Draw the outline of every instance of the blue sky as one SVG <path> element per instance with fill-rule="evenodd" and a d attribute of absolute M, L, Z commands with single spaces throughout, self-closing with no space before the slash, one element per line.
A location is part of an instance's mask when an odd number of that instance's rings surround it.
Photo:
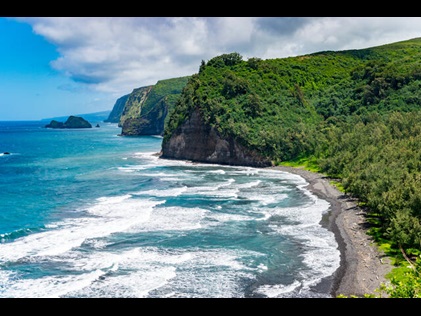
<path fill-rule="evenodd" d="M 421 17 L 208 17 L 28 17 L 24 18 L 10 17 L 0 17 L 0 120 L 36 120 L 53 117 L 97 112 L 111 109 L 118 98 L 139 87 L 155 84 L 158 80 L 190 75 L 197 72 L 201 63 L 223 53 L 239 52 L 245 60 L 251 57 L 268 58 L 281 58 L 328 50 L 360 49 L 409 39 L 421 36 Z"/>

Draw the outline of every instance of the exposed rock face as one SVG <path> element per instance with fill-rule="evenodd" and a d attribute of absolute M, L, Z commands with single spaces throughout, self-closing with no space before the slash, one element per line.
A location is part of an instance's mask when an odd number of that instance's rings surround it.
<path fill-rule="evenodd" d="M 75 116 L 69 116 L 65 123 L 54 120 L 53 120 L 48 124 L 44 126 L 47 128 L 92 128 L 92 125 L 87 121 L 84 118 Z"/>
<path fill-rule="evenodd" d="M 164 131 L 164 127 L 166 118 L 168 113 L 168 105 L 165 101 L 166 98 L 163 98 L 160 102 L 156 103 L 145 115 L 141 117 L 127 118 L 124 122 L 122 129 L 122 135 L 128 136 L 139 135 L 162 135 Z"/>
<path fill-rule="evenodd" d="M 104 122 L 117 123 L 121 122 L 120 121 L 120 118 L 122 114 L 127 100 L 130 94 L 126 94 L 128 95 L 125 95 L 116 100 L 115 104 L 114 104 L 113 108 L 108 117 Z"/>
<path fill-rule="evenodd" d="M 271 166 L 271 161 L 263 157 L 257 153 L 239 144 L 232 138 L 226 139 L 222 138 L 216 130 L 212 127 L 203 123 L 203 121 L 198 110 L 195 110 L 187 120 L 181 125 L 175 131 L 168 140 L 163 140 L 161 158 L 188 160 L 199 162 L 233 165 L 260 167 L 264 167 Z"/>
<path fill-rule="evenodd" d="M 142 110 L 142 107 L 146 100 L 153 87 L 152 85 L 147 86 L 134 89 L 129 95 L 126 101 L 122 112 L 120 118 L 119 122 L 119 126 L 123 127 L 126 120 L 129 120 L 139 118 Z M 123 128 L 122 135 L 126 135 Z"/>
<path fill-rule="evenodd" d="M 134 89 L 129 95 L 122 97 L 118 99 L 112 111 L 113 115 L 119 115 L 118 125 L 122 128 L 121 136 L 128 136 L 151 135 L 163 135 L 165 125 L 168 120 L 168 113 L 173 109 L 182 90 L 187 83 L 189 76 L 162 80 L 160 80 L 154 85 L 146 86 Z"/>

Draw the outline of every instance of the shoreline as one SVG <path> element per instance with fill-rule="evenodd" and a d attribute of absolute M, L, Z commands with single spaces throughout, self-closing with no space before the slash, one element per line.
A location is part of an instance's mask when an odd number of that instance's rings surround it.
<path fill-rule="evenodd" d="M 364 297 L 364 294 L 373 294 L 377 295 L 381 294 L 374 291 L 383 284 L 390 284 L 389 280 L 385 277 L 393 268 L 390 259 L 375 245 L 372 237 L 367 234 L 368 224 L 365 218 L 363 210 L 357 206 L 357 201 L 342 193 L 337 188 L 330 184 L 328 179 L 322 174 L 317 173 L 294 167 L 280 166 L 275 166 L 270 168 L 299 175 L 308 182 L 307 189 L 320 198 L 330 202 L 330 207 L 327 216 L 321 220 L 321 224 L 329 230 L 333 232 L 340 252 L 340 266 L 326 283 L 322 281 L 319 286 L 331 286 L 330 292 L 333 298 L 341 294 L 347 296 Z M 387 297 L 385 293 L 382 293 L 382 297 Z"/>

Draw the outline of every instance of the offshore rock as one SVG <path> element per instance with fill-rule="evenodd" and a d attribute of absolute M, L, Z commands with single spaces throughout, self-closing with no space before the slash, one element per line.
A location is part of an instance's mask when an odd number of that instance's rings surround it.
<path fill-rule="evenodd" d="M 233 165 L 257 167 L 267 167 L 272 165 L 271 161 L 258 153 L 239 144 L 234 138 L 230 137 L 226 139 L 220 136 L 216 129 L 208 125 L 203 123 L 199 110 L 196 109 L 186 121 L 176 129 L 169 138 L 163 140 L 161 158 L 169 159 L 188 160 L 196 162 L 212 163 L 229 165 Z"/>
<path fill-rule="evenodd" d="M 47 128 L 57 128 L 61 129 L 66 128 L 92 128 L 92 125 L 87 121 L 84 118 L 75 116 L 69 116 L 65 123 L 54 120 L 53 120 L 48 124 L 44 126 Z"/>

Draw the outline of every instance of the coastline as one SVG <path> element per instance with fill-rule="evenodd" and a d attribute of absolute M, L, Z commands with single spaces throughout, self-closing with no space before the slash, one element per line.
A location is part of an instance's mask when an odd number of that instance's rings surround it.
<path fill-rule="evenodd" d="M 334 298 L 340 295 L 362 297 L 366 294 L 373 294 L 377 295 L 381 294 L 374 291 L 383 284 L 390 284 L 389 280 L 385 277 L 393 268 L 389 258 L 375 245 L 372 237 L 367 234 L 368 224 L 364 215 L 364 211 L 359 208 L 356 201 L 342 193 L 337 188 L 330 184 L 328 179 L 322 174 L 311 172 L 300 168 L 283 166 L 275 166 L 270 168 L 295 174 L 300 175 L 309 183 L 306 188 L 320 198 L 328 201 L 331 205 L 326 219 L 322 219 L 322 225 L 333 232 L 338 243 L 338 248 L 340 252 L 340 266 L 332 277 L 332 280 L 326 280 L 331 287 L 331 293 Z M 387 297 L 385 293 L 381 293 L 383 297 Z M 327 286 L 323 284 L 319 286 Z"/>

